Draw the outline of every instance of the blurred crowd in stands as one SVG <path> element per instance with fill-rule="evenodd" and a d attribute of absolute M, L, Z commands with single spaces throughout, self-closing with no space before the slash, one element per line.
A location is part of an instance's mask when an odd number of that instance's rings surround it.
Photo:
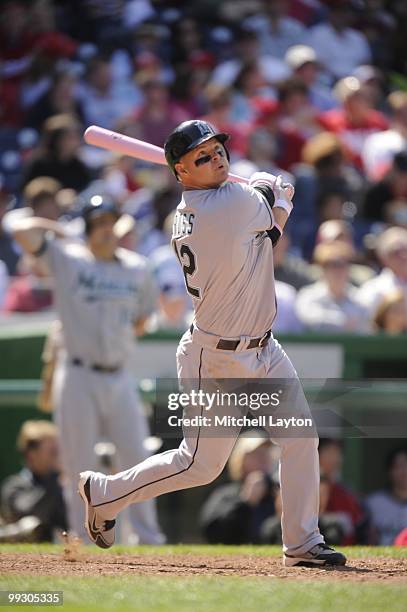
<path fill-rule="evenodd" d="M 204 536 L 211 543 L 238 544 L 256 543 L 269 544 L 281 544 L 281 518 L 282 508 L 278 472 L 279 448 L 271 443 L 268 437 L 246 432 L 238 440 L 228 463 L 230 482 L 217 487 L 209 496 L 202 509 L 200 521 Z M 354 492 L 341 481 L 341 473 L 343 458 L 343 445 L 338 439 L 320 439 L 319 456 L 321 478 L 320 491 L 319 526 L 327 544 L 335 545 L 368 544 L 385 545 L 407 545 L 407 448 L 403 446 L 394 448 L 387 458 L 386 465 L 387 487 L 364 497 Z"/>
<path fill-rule="evenodd" d="M 278 475 L 279 447 L 271 443 L 263 430 L 251 430 L 242 434 L 235 445 L 221 484 L 215 483 L 200 510 L 200 531 L 194 536 L 213 544 L 281 544 L 281 517 L 282 507 Z M 333 545 L 347 545 L 358 544 L 407 546 L 407 446 L 394 447 L 386 459 L 386 485 L 364 497 L 350 488 L 342 481 L 343 443 L 336 439 L 320 439 L 319 456 L 321 477 L 320 494 L 319 527 L 327 543 Z M 55 541 L 64 529 L 68 528 L 67 513 L 62 490 L 61 466 L 58 449 L 58 431 L 55 425 L 45 420 L 29 420 L 23 424 L 17 438 L 17 445 L 22 457 L 23 467 L 21 471 L 4 479 L 0 491 L 0 542 L 21 541 Z"/>
<path fill-rule="evenodd" d="M 407 4 L 401 0 L 171 0 L 0 0 L 0 220 L 0 312 L 36 312 L 52 308 L 52 283 L 40 271 L 34 259 L 21 255 L 9 232 L 13 215 L 34 215 L 63 222 L 75 240 L 84 233 L 79 212 L 87 200 L 100 196 L 112 198 L 123 214 L 116 227 L 122 245 L 150 258 L 160 292 L 159 308 L 150 323 L 150 329 L 184 329 L 191 316 L 191 305 L 184 289 L 183 277 L 168 245 L 173 212 L 179 200 L 180 187 L 167 169 L 84 145 L 82 134 L 87 125 L 96 124 L 162 146 L 168 133 L 182 120 L 202 117 L 230 135 L 231 171 L 248 177 L 256 170 L 280 173 L 296 185 L 295 207 L 284 236 L 275 250 L 278 309 L 275 332 L 317 331 L 398 334 L 407 332 L 407 37 Z"/>

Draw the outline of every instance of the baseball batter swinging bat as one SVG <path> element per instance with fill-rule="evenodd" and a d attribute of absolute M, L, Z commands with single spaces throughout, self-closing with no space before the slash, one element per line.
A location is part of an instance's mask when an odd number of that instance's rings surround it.
<path fill-rule="evenodd" d="M 90 126 L 85 130 L 84 137 L 86 143 L 92 145 L 142 160 L 162 165 L 166 165 L 164 150 L 160 147 L 98 126 Z M 249 179 L 230 173 L 228 179 L 234 182 L 248 183 Z"/>

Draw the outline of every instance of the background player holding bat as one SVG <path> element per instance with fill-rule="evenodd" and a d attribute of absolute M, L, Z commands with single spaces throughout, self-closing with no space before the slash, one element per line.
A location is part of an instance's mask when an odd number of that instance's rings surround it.
<path fill-rule="evenodd" d="M 276 313 L 273 268 L 273 247 L 279 239 L 292 209 L 289 190 L 284 188 L 281 177 L 255 172 L 248 185 L 228 182 L 229 157 L 225 144 L 228 134 L 216 133 L 210 125 L 202 121 L 190 121 L 182 124 L 170 135 L 165 145 L 167 163 L 183 186 L 184 192 L 176 213 L 172 242 L 183 270 L 187 289 L 193 299 L 195 315 L 193 325 L 182 337 L 177 352 L 178 375 L 183 391 L 191 387 L 208 390 L 219 388 L 220 379 L 288 379 L 298 399 L 291 407 L 291 414 L 309 415 L 309 410 L 295 370 L 286 354 L 272 335 L 271 328 Z M 86 507 L 86 526 L 90 537 L 99 547 L 108 548 L 114 543 L 115 517 L 125 507 L 174 490 L 192 487 L 210 482 L 221 473 L 239 434 L 239 428 L 228 428 L 215 432 L 209 427 L 199 426 L 194 428 L 184 427 L 184 438 L 179 448 L 156 455 L 123 472 L 110 476 L 90 471 L 80 473 L 79 492 Z M 291 566 L 303 563 L 315 565 L 345 565 L 346 557 L 326 545 L 318 529 L 319 493 L 318 439 L 314 430 L 308 437 L 278 437 L 274 440 L 281 448 L 282 533 L 285 565 Z M 203 415 L 203 406 L 188 405 L 184 413 L 189 417 Z"/>

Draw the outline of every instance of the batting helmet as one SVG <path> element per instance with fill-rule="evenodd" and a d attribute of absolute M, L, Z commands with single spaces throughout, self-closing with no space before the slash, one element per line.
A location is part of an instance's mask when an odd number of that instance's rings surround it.
<path fill-rule="evenodd" d="M 209 123 L 199 120 L 190 120 L 182 123 L 171 133 L 165 143 L 164 148 L 166 160 L 174 175 L 178 178 L 175 168 L 175 164 L 187 153 L 204 142 L 214 137 L 223 144 L 228 140 L 229 136 L 228 134 L 216 131 Z M 226 152 L 229 160 L 229 155 L 226 148 Z"/>
<path fill-rule="evenodd" d="M 110 213 L 114 215 L 117 219 L 120 217 L 120 214 L 112 200 L 104 196 L 98 195 L 93 195 L 90 199 L 85 205 L 82 210 L 82 216 L 84 220 L 85 224 L 85 232 L 87 236 L 90 232 L 91 228 L 93 219 L 98 216 L 106 213 Z"/>

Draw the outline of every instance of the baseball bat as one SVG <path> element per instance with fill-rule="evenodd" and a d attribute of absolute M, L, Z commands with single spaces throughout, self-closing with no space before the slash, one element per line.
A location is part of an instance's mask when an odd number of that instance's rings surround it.
<path fill-rule="evenodd" d="M 101 127 L 92 125 L 87 128 L 84 134 L 84 139 L 86 143 L 92 145 L 118 153 L 153 163 L 163 165 L 167 165 L 165 159 L 164 150 L 160 147 Z M 230 173 L 228 179 L 234 182 L 248 183 L 249 179 Z"/>
<path fill-rule="evenodd" d="M 84 134 L 84 139 L 86 143 L 118 153 L 153 163 L 163 165 L 167 165 L 163 148 L 157 146 L 98 126 L 88 126 Z M 248 184 L 250 179 L 231 173 L 228 174 L 229 181 Z M 291 200 L 294 194 L 294 187 L 289 183 L 283 183 L 283 187 L 287 192 Z"/>

